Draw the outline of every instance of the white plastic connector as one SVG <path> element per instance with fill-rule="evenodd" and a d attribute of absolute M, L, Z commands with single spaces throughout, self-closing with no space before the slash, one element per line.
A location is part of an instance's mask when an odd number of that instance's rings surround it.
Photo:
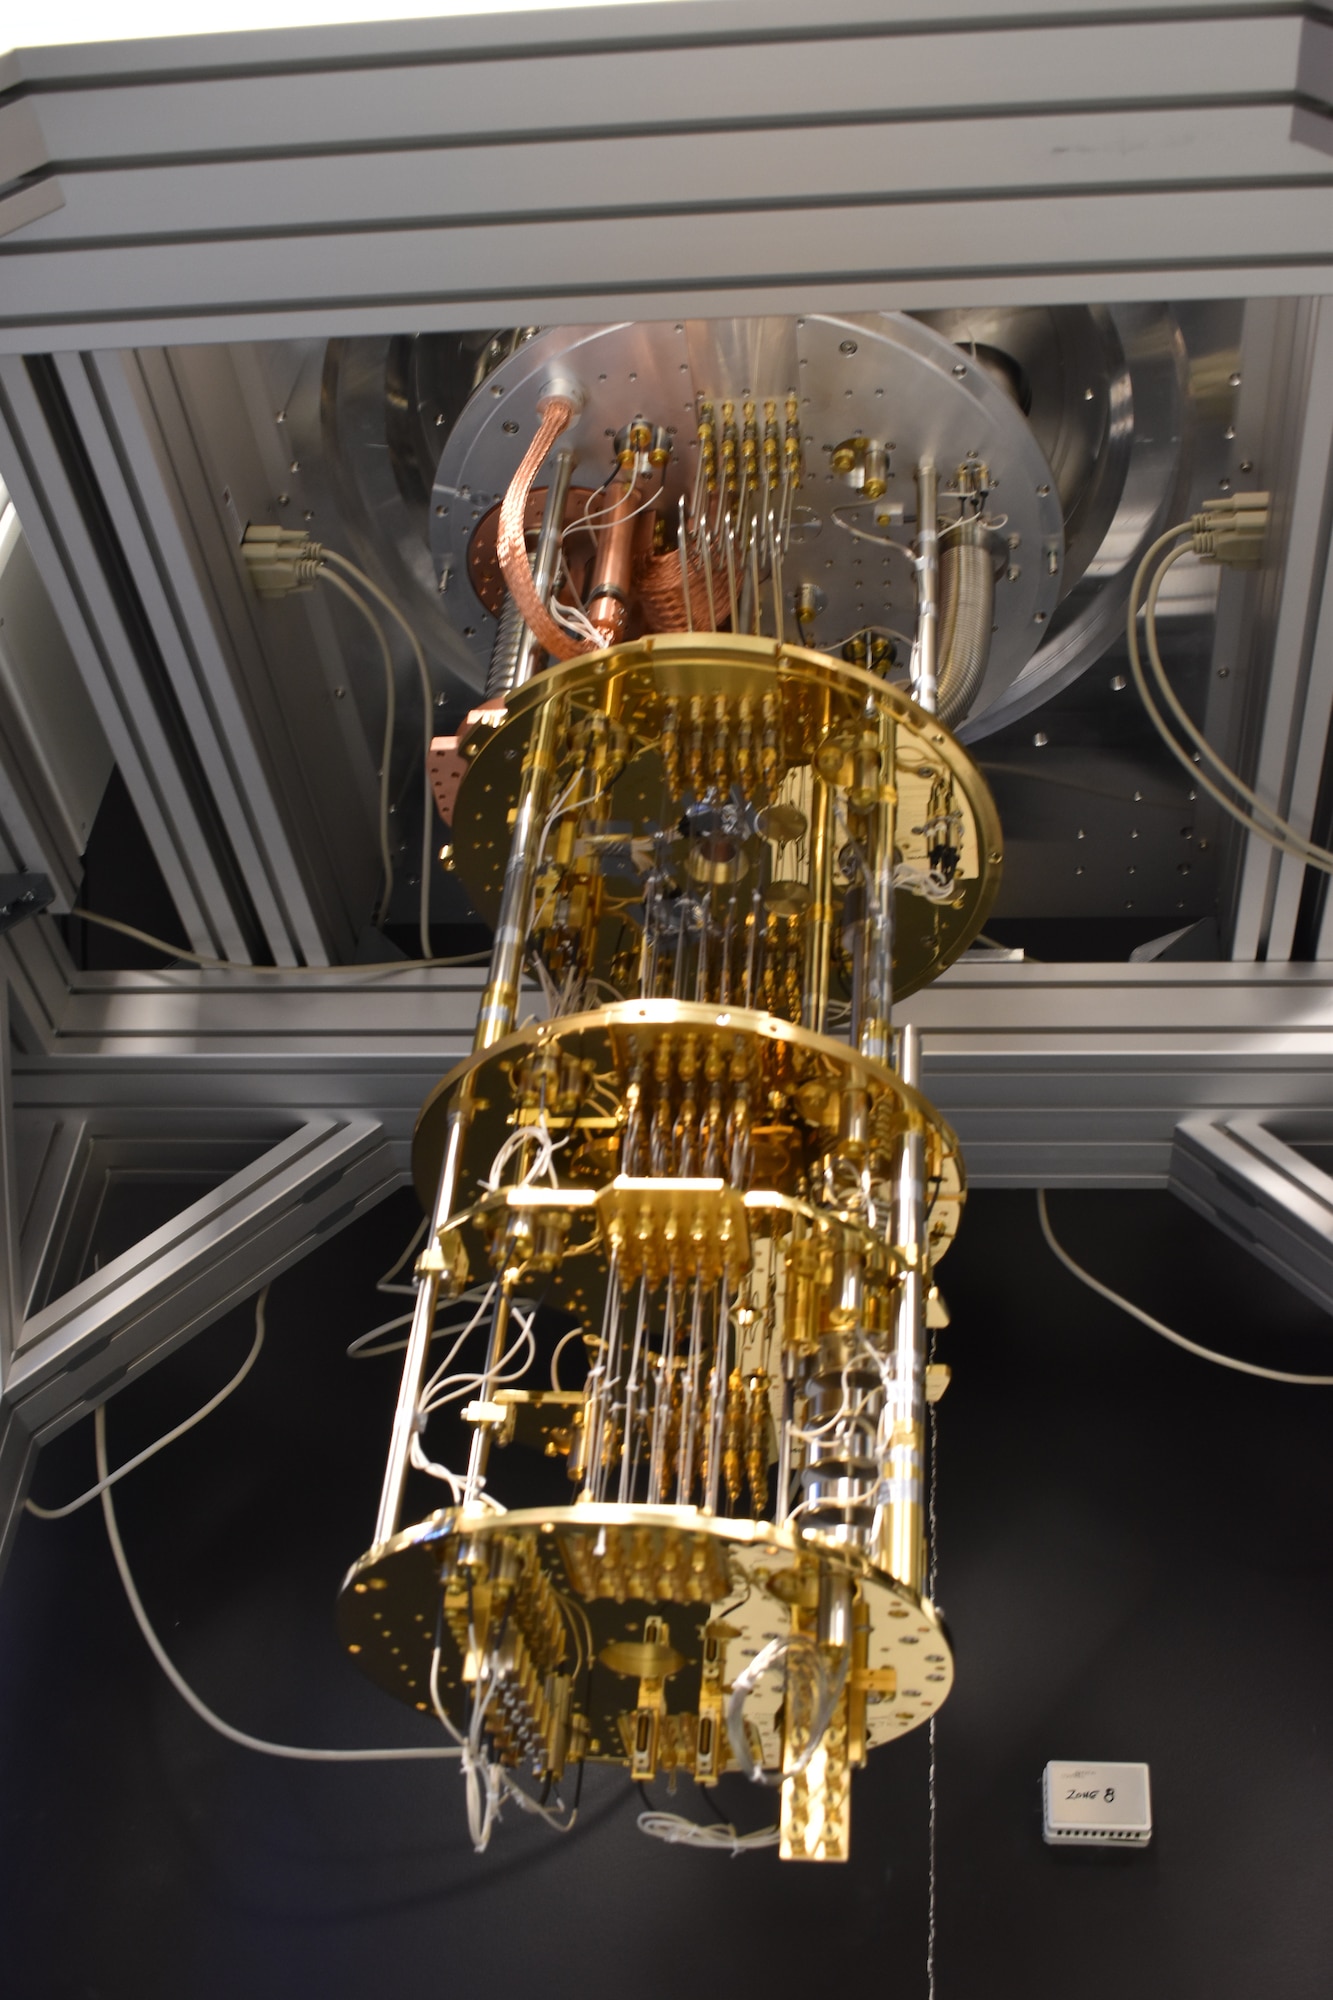
<path fill-rule="evenodd" d="M 275 598 L 313 589 L 323 561 L 323 548 L 306 532 L 261 524 L 252 524 L 247 527 L 241 545 L 241 552 L 257 594 L 263 597 Z"/>
<path fill-rule="evenodd" d="M 1191 518 L 1193 552 L 1203 560 L 1216 562 L 1234 568 L 1252 569 L 1260 566 L 1270 515 L 1271 495 L 1267 492 L 1248 492 L 1205 502 L 1203 510 Z"/>
<path fill-rule="evenodd" d="M 1043 1838 L 1049 1845 L 1084 1844 L 1145 1846 L 1152 1838 L 1152 1821 L 1149 1768 L 1146 1764 L 1049 1762 L 1043 1773 Z"/>

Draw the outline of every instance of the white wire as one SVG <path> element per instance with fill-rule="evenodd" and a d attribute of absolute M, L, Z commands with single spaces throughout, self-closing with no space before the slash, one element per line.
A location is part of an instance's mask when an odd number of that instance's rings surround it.
<path fill-rule="evenodd" d="M 1162 1337 L 1195 1356 L 1237 1372 L 1267 1380 L 1298 1386 L 1333 1386 L 1333 1375 L 1307 1375 L 1271 1369 L 1205 1348 L 1173 1330 L 1092 1276 L 1064 1249 L 1055 1236 L 1048 1215 L 1046 1190 L 1038 1189 L 1037 1204 L 1042 1231 L 1048 1246 L 1060 1262 L 1078 1279 L 1096 1293 Z"/>
<path fill-rule="evenodd" d="M 446 1373 L 465 1341 L 477 1328 L 486 1314 L 493 1300 L 497 1288 L 495 1280 L 490 1282 L 482 1293 L 475 1312 L 470 1320 L 458 1333 L 449 1351 L 425 1384 L 418 1400 L 418 1417 L 425 1415 L 428 1398 L 445 1379 Z"/>
<path fill-rule="evenodd" d="M 155 1660 L 178 1694 L 203 1722 L 228 1740 L 252 1751 L 291 1761 L 336 1763 L 394 1762 L 459 1756 L 457 1747 L 423 1746 L 407 1748 L 329 1749 L 281 1744 L 258 1738 L 224 1721 L 194 1692 L 169 1657 L 147 1615 L 128 1564 L 118 1526 L 107 1465 L 106 1405 L 98 1406 L 94 1419 L 95 1448 L 103 1513 L 112 1554 L 131 1612 Z M 257 1322 L 267 1293 L 267 1287 L 257 1303 Z"/>
<path fill-rule="evenodd" d="M 646 1810 L 637 1816 L 638 1829 L 647 1836 L 672 1844 L 679 1844 L 710 1851 L 727 1853 L 733 1858 L 743 1853 L 760 1850 L 778 1845 L 781 1830 L 776 1826 L 741 1835 L 732 1824 L 703 1824 L 672 1813 Z"/>
<path fill-rule="evenodd" d="M 436 1390 L 429 1390 L 419 1407 L 419 1418 L 426 1419 L 451 1403 L 479 1393 L 482 1400 L 488 1399 L 494 1390 L 521 1380 L 535 1358 L 535 1342 L 532 1331 L 533 1314 L 526 1317 L 516 1311 L 514 1317 L 522 1322 L 519 1338 L 508 1347 L 495 1369 L 457 1375 L 442 1380 Z"/>
<path fill-rule="evenodd" d="M 345 1350 L 347 1359 L 362 1361 L 404 1351 L 408 1343 L 407 1338 L 384 1342 L 380 1345 L 372 1346 L 366 1344 L 402 1327 L 409 1326 L 416 1314 L 409 1311 L 368 1330 L 354 1339 Z M 474 1286 L 454 1299 L 442 1303 L 438 1310 L 450 1311 L 460 1306 L 471 1304 L 481 1296 L 483 1287 Z M 454 1325 L 437 1323 L 432 1330 L 431 1343 L 454 1331 Z"/>
<path fill-rule="evenodd" d="M 429 1224 L 430 1216 L 424 1213 L 421 1221 L 406 1247 L 397 1259 L 376 1283 L 375 1290 L 382 1294 L 397 1293 L 414 1297 L 416 1289 L 415 1283 L 400 1285 L 393 1283 L 420 1243 Z"/>
<path fill-rule="evenodd" d="M 323 560 L 334 564 L 357 581 L 396 621 L 406 636 L 417 665 L 423 694 L 424 736 L 422 749 L 423 821 L 419 903 L 419 931 L 423 960 L 431 957 L 429 914 L 435 815 L 434 796 L 430 778 L 429 755 L 434 726 L 434 695 L 425 655 L 414 628 L 391 598 L 363 571 L 335 551 L 324 547 Z"/>
<path fill-rule="evenodd" d="M 489 962 L 491 954 L 489 950 L 449 957 L 428 957 L 418 960 L 379 961 L 367 964 L 271 966 L 222 959 L 197 953 L 116 919 L 97 914 L 81 906 L 71 906 L 70 915 L 140 942 L 170 958 L 207 970 L 299 979 L 312 976 L 351 976 L 364 979 L 432 968 L 470 966 Z"/>
<path fill-rule="evenodd" d="M 55 1520 L 69 1517 L 193 1428 L 220 1406 L 239 1387 L 251 1370 L 260 1353 L 265 1337 L 265 1312 L 268 1290 L 266 1286 L 256 1300 L 255 1331 L 253 1344 L 242 1366 L 226 1385 L 192 1415 L 114 1471 L 103 1477 L 75 1500 L 55 1508 L 45 1508 L 29 1498 L 26 1503 L 27 1510 L 40 1519 Z"/>
<path fill-rule="evenodd" d="M 1333 873 L 1333 852 L 1318 845 L 1260 799 L 1197 730 L 1170 687 L 1156 638 L 1156 599 L 1161 580 L 1173 563 L 1191 550 L 1188 542 L 1171 551 L 1155 573 L 1144 614 L 1149 657 L 1155 680 L 1185 733 L 1197 744 L 1199 753 L 1255 810 L 1248 812 L 1226 793 L 1174 736 L 1149 689 L 1138 645 L 1137 622 L 1142 585 L 1151 561 L 1169 542 L 1192 532 L 1192 523 L 1185 521 L 1158 538 L 1141 559 L 1131 592 L 1127 618 L 1128 649 L 1133 676 L 1148 717 L 1167 748 L 1194 782 L 1247 831 L 1306 866 L 1325 873 Z"/>
<path fill-rule="evenodd" d="M 735 1680 L 727 1700 L 725 1718 L 729 1741 L 739 1767 L 752 1782 L 775 1788 L 806 1769 L 822 1741 L 846 1679 L 850 1658 L 845 1656 L 838 1671 L 830 1675 L 815 1642 L 794 1631 L 769 1641 Z M 808 1739 L 796 1760 L 783 1772 L 770 1773 L 755 1762 L 744 1729 L 744 1704 L 765 1673 L 781 1663 L 787 1676 L 794 1670 L 813 1675 L 818 1691 Z"/>
<path fill-rule="evenodd" d="M 437 1644 L 433 1651 L 430 1678 L 430 1695 L 437 1717 L 458 1747 L 440 1754 L 460 1755 L 465 1782 L 469 1830 L 475 1852 L 485 1852 L 505 1801 L 510 1798 L 524 1810 L 542 1819 L 554 1833 L 569 1833 L 577 1822 L 577 1807 L 570 1809 L 564 1821 L 557 1818 L 554 1810 L 531 1798 L 503 1767 L 481 1753 L 481 1740 L 489 1698 L 489 1678 L 483 1673 L 475 1684 L 472 1723 L 466 1735 L 460 1732 L 444 1708 L 438 1689 L 440 1650 Z"/>
<path fill-rule="evenodd" d="M 583 1329 L 581 1325 L 573 1328 L 560 1338 L 551 1357 L 550 1370 L 552 1391 L 563 1393 L 558 1371 L 559 1358 L 566 1346 L 583 1337 Z"/>
<path fill-rule="evenodd" d="M 367 604 L 345 579 L 334 572 L 324 572 L 325 578 L 359 610 L 374 632 L 380 647 L 385 681 L 385 716 L 379 782 L 379 836 L 384 885 L 374 920 L 377 926 L 383 924 L 391 901 L 394 875 L 389 826 L 391 765 L 396 718 L 396 681 L 392 656 L 383 624 L 371 606 Z"/>

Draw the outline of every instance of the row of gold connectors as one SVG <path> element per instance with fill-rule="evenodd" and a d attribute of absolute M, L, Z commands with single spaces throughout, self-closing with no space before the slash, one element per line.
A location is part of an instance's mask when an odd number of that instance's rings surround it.
<path fill-rule="evenodd" d="M 721 435 L 719 439 L 713 401 L 700 398 L 697 433 L 708 493 L 716 494 L 720 478 L 729 499 L 737 498 L 743 482 L 752 493 L 759 489 L 761 448 L 764 480 L 770 487 L 777 485 L 783 472 L 794 487 L 800 483 L 804 471 L 797 395 L 789 391 L 784 400 L 785 425 L 780 433 L 777 398 L 765 398 L 763 431 L 761 440 L 756 401 L 747 397 L 742 403 L 742 424 L 737 426 L 733 399 L 721 402 Z"/>
<path fill-rule="evenodd" d="M 485 1654 L 498 1643 L 498 1657 L 487 1666 L 497 1680 L 487 1705 L 487 1722 L 501 1760 L 513 1764 L 528 1758 L 536 1769 L 558 1773 L 570 1748 L 572 1681 L 557 1670 L 567 1648 L 567 1629 L 553 1588 L 531 1543 L 505 1542 L 487 1551 L 494 1575 L 487 1577 L 461 1567 L 445 1578 L 443 1614 L 464 1663 L 463 1680 L 475 1682 Z"/>
<path fill-rule="evenodd" d="M 685 996 L 719 1004 L 743 1004 L 798 1023 L 802 1014 L 802 987 L 805 947 L 802 916 L 754 908 L 753 900 L 732 928 L 710 921 L 702 980 L 697 966 L 687 964 L 684 971 Z M 675 998 L 676 964 L 671 950 L 662 950 L 656 959 L 652 984 L 643 997 Z M 638 978 L 640 960 L 636 951 L 632 963 L 622 955 L 618 968 L 612 968 L 612 983 L 631 984 Z M 721 1170 L 710 1167 L 696 1170 L 710 1173 Z"/>
<path fill-rule="evenodd" d="M 732 1188 L 743 1188 L 751 1115 L 752 1044 L 743 1037 L 734 1037 L 729 1052 L 720 1038 L 688 1034 L 657 1036 L 650 1060 L 636 1053 L 625 1092 L 626 1119 L 621 1171 L 628 1176 L 726 1177 Z"/>
<path fill-rule="evenodd" d="M 677 800 L 687 785 L 700 800 L 712 789 L 725 799 L 737 786 L 747 804 L 758 794 L 772 796 L 788 767 L 783 734 L 781 701 L 776 691 L 765 693 L 758 703 L 748 694 L 735 703 L 724 695 L 668 699 L 663 710 L 660 750 L 668 791 Z"/>
<path fill-rule="evenodd" d="M 710 1604 L 725 1599 L 730 1591 L 730 1573 L 725 1547 L 712 1536 L 673 1526 L 605 1526 L 596 1528 L 560 1530 L 559 1538 L 566 1568 L 577 1594 L 587 1600 L 608 1598 L 620 1603 L 631 1601 Z"/>

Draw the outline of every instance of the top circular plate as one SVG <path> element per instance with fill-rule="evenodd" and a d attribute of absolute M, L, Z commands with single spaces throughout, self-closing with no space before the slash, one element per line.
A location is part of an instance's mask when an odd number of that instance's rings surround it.
<path fill-rule="evenodd" d="M 533 714 L 547 700 L 568 700 L 572 713 L 610 703 L 630 737 L 630 759 L 610 794 L 608 818 L 638 835 L 669 823 L 677 806 L 668 796 L 657 747 L 666 702 L 699 693 L 738 701 L 777 690 L 781 697 L 786 767 L 806 768 L 820 742 L 863 715 L 868 702 L 893 715 L 897 725 L 898 848 L 904 861 L 926 866 L 926 836 L 918 831 L 928 819 L 931 788 L 940 774 L 952 780 L 955 807 L 963 814 L 956 837 L 960 855 L 955 899 L 938 903 L 901 889 L 894 898 L 894 997 L 903 998 L 934 978 L 962 953 L 981 929 L 997 893 L 1003 859 L 998 814 L 983 776 L 952 734 L 935 718 L 877 676 L 803 648 L 726 634 L 656 635 L 598 654 L 583 655 L 536 676 L 513 696 L 504 723 L 468 739 L 475 753 L 460 787 L 453 819 L 455 865 L 479 913 L 495 922 L 510 842 L 510 823 Z M 774 874 L 790 875 L 800 859 L 801 843 L 792 842 L 797 861 L 784 859 Z"/>
<path fill-rule="evenodd" d="M 964 459 L 983 459 L 995 484 L 988 512 L 997 522 L 1006 558 L 997 587 L 990 665 L 972 711 L 978 715 L 1008 687 L 1038 648 L 1059 601 L 1064 544 L 1059 488 L 1014 397 L 947 338 L 905 315 L 811 316 L 635 324 L 552 328 L 522 346 L 473 395 L 447 439 L 432 494 L 431 537 L 437 568 L 451 567 L 465 596 L 459 620 L 470 626 L 480 668 L 488 657 L 494 622 L 463 578 L 468 541 L 485 514 L 502 497 L 539 422 L 538 399 L 553 380 L 577 383 L 587 400 L 560 447 L 574 447 L 580 485 L 600 484 L 615 469 L 610 439 L 635 414 L 675 432 L 663 503 L 668 520 L 695 488 L 697 399 L 725 400 L 765 399 L 799 395 L 805 472 L 783 570 L 788 617 L 802 584 L 820 593 L 815 643 L 834 651 L 864 626 L 884 626 L 910 638 L 916 617 L 913 575 L 904 553 L 915 526 L 915 467 L 924 456 L 934 459 L 943 491 Z M 829 468 L 832 450 L 854 435 L 884 444 L 890 457 L 887 490 L 876 508 Z M 878 547 L 839 530 L 850 523 L 894 544 Z M 895 512 L 894 526 L 878 529 L 875 513 Z"/>

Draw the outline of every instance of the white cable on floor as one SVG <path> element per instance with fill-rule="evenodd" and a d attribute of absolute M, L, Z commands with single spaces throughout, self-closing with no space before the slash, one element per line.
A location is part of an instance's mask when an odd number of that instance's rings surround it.
<path fill-rule="evenodd" d="M 207 1416 L 237 1388 L 251 1368 L 263 1344 L 267 1286 L 256 1301 L 256 1339 L 244 1365 L 228 1385 L 195 1415 L 113 1474 L 108 1469 L 105 1404 L 99 1405 L 93 1418 L 98 1484 L 72 1505 L 59 1510 L 32 1509 L 46 1518 L 61 1518 L 100 1494 L 107 1532 L 115 1564 L 133 1616 L 153 1656 L 178 1694 L 203 1722 L 232 1743 L 262 1754 L 295 1761 L 354 1763 L 450 1758 L 461 1754 L 457 1746 L 353 1749 L 324 1749 L 274 1743 L 243 1732 L 219 1717 L 189 1686 L 164 1649 L 145 1611 L 124 1552 L 110 1488 L 115 1482 Z"/>
<path fill-rule="evenodd" d="M 1042 1231 L 1048 1246 L 1060 1262 L 1078 1279 L 1096 1293 L 1162 1337 L 1195 1356 L 1237 1372 L 1276 1382 L 1300 1386 L 1333 1386 L 1333 1375 L 1307 1375 L 1271 1369 L 1208 1349 L 1173 1330 L 1092 1276 L 1067 1252 L 1055 1237 L 1049 1218 L 1045 1189 L 1038 1189 L 1037 1204 Z"/>
<path fill-rule="evenodd" d="M 251 1370 L 263 1346 L 266 1331 L 265 1314 L 268 1290 L 266 1285 L 257 1298 L 253 1344 L 242 1366 L 227 1384 L 191 1416 L 114 1471 L 104 1477 L 73 1501 L 56 1508 L 43 1507 L 30 1498 L 25 1503 L 28 1511 L 41 1519 L 56 1520 L 69 1517 L 128 1474 L 144 1464 L 168 1445 L 187 1433 L 220 1406 L 239 1387 Z"/>
<path fill-rule="evenodd" d="M 149 1620 L 130 1571 L 122 1543 L 109 1487 L 104 1486 L 101 1496 L 108 1537 L 119 1576 L 135 1620 L 154 1658 L 178 1694 L 203 1722 L 227 1740 L 255 1752 L 287 1760 L 327 1763 L 354 1763 L 452 1758 L 462 1754 L 456 1745 L 402 1748 L 330 1749 L 280 1744 L 253 1736 L 223 1720 L 193 1691 L 170 1659 Z M 105 1405 L 99 1405 L 94 1419 L 99 1475 L 106 1477 Z"/>

